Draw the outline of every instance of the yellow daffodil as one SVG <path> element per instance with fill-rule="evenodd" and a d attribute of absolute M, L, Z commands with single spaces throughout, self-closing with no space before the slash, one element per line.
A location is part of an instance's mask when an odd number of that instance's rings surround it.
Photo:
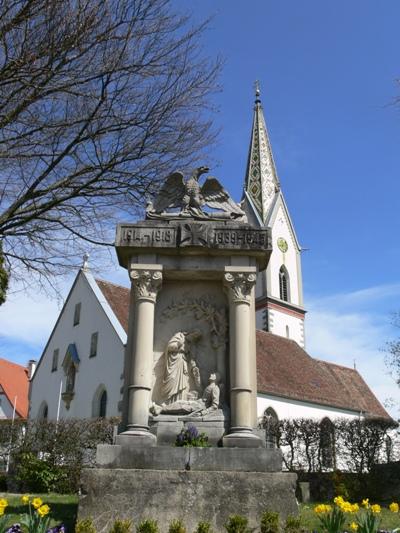
<path fill-rule="evenodd" d="M 32 500 L 32 504 L 35 509 L 37 509 L 43 505 L 43 502 L 41 498 L 40 498 L 37 497 Z"/>
<path fill-rule="evenodd" d="M 350 527 L 353 531 L 357 531 L 358 529 L 358 525 L 357 523 L 353 521 L 350 525 Z"/>
<path fill-rule="evenodd" d="M 314 508 L 314 512 L 318 514 L 326 513 L 331 511 L 332 507 L 330 505 L 326 504 L 319 504 Z"/>
<path fill-rule="evenodd" d="M 371 511 L 375 514 L 379 514 L 381 511 L 381 506 L 377 504 L 375 504 L 371 505 Z"/>
<path fill-rule="evenodd" d="M 23 504 L 28 504 L 29 502 L 29 496 L 25 495 L 23 495 L 22 497 L 21 495 L 21 500 Z"/>
<path fill-rule="evenodd" d="M 352 504 L 351 505 L 351 512 L 355 513 L 359 511 L 359 505 L 356 503 Z"/>
<path fill-rule="evenodd" d="M 0 508 L 4 509 L 5 508 L 8 506 L 8 501 L 6 499 L 2 498 L 0 498 Z"/>
<path fill-rule="evenodd" d="M 367 508 L 369 507 L 369 499 L 367 498 L 365 499 L 363 499 L 362 502 L 362 507 L 363 505 L 366 509 Z"/>
<path fill-rule="evenodd" d="M 390 511 L 394 513 L 398 513 L 399 511 L 399 504 L 395 502 L 392 502 L 389 506 Z"/>
<path fill-rule="evenodd" d="M 344 498 L 342 496 L 338 496 L 334 498 L 334 503 L 340 506 L 340 505 L 344 503 Z"/>
<path fill-rule="evenodd" d="M 45 504 L 41 506 L 37 509 L 38 514 L 42 517 L 46 516 L 50 511 L 50 507 L 46 504 Z"/>
<path fill-rule="evenodd" d="M 5 507 L 0 507 L 0 516 L 4 515 L 5 509 Z"/>

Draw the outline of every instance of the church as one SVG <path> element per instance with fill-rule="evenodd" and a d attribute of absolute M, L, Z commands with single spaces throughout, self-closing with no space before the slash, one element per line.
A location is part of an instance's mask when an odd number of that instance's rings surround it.
<path fill-rule="evenodd" d="M 356 370 L 313 358 L 305 350 L 305 311 L 303 299 L 301 264 L 301 248 L 284 197 L 274 162 L 259 92 L 257 87 L 248 159 L 241 206 L 251 227 L 271 229 L 272 251 L 267 268 L 258 273 L 255 292 L 256 353 L 257 361 L 257 418 L 269 416 L 279 419 L 303 417 L 321 420 L 328 418 L 379 417 L 390 418 L 361 376 Z M 124 355 L 128 332 L 128 317 L 131 295 L 129 289 L 103 280 L 95 279 L 85 258 L 45 347 L 30 385 L 29 417 L 33 419 L 83 418 L 121 416 L 124 391 Z"/>

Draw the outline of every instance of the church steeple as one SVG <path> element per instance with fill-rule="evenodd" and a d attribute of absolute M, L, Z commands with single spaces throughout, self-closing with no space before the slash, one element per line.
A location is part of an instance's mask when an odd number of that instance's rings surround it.
<path fill-rule="evenodd" d="M 259 85 L 256 81 L 254 112 L 243 199 L 243 208 L 251 225 L 270 228 L 273 247 L 267 269 L 258 274 L 256 290 L 256 318 L 257 328 L 295 340 L 301 347 L 305 346 L 304 320 L 305 312 L 303 305 L 301 262 L 301 250 L 280 184 L 273 158 L 272 151 L 261 104 Z"/>
<path fill-rule="evenodd" d="M 258 81 L 255 84 L 255 101 L 251 140 L 248 159 L 245 182 L 245 195 L 256 212 L 258 218 L 262 225 L 266 223 L 276 194 L 280 189 L 280 185 L 274 162 L 260 98 L 260 87 Z"/>

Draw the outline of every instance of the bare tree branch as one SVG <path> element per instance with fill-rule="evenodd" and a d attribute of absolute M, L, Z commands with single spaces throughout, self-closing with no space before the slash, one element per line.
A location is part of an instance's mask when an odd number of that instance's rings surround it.
<path fill-rule="evenodd" d="M 208 96 L 215 88 L 220 64 L 202 56 L 200 41 L 207 22 L 191 28 L 189 18 L 173 11 L 170 0 L 0 0 L 0 237 L 4 258 L 15 280 L 24 279 L 29 271 L 45 279 L 74 267 L 81 248 L 97 244 L 112 244 L 115 224 L 122 213 L 136 214 L 144 202 L 144 196 L 153 194 L 162 179 L 174 168 L 186 169 L 199 162 L 215 137 L 209 118 Z"/>

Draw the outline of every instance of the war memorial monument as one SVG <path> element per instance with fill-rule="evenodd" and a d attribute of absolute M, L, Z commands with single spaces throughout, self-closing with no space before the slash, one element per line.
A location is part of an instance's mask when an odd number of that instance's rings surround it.
<path fill-rule="evenodd" d="M 257 527 L 262 512 L 267 509 L 278 511 L 284 516 L 298 512 L 295 497 L 295 474 L 283 473 L 280 449 L 266 448 L 265 441 L 257 430 L 256 403 L 257 386 L 256 369 L 255 285 L 258 272 L 266 268 L 272 249 L 270 230 L 257 228 L 248 223 L 245 213 L 215 178 L 208 177 L 201 186 L 201 176 L 209 171 L 201 166 L 187 179 L 178 171 L 167 177 L 154 201 L 148 203 L 145 221 L 118 224 L 116 249 L 120 264 L 129 271 L 131 286 L 128 336 L 125 359 L 122 432 L 117 436 L 113 445 L 99 445 L 97 452 L 97 468 L 83 470 L 79 517 L 93 516 L 98 531 L 106 532 L 116 517 L 132 519 L 135 524 L 146 518 L 157 519 L 163 532 L 171 520 L 181 518 L 189 531 L 193 531 L 199 521 L 210 521 L 215 531 L 221 531 L 229 515 L 240 514 L 248 517 L 250 527 Z M 176 447 L 175 443 L 178 433 L 192 425 L 208 436 L 210 447 Z"/>

